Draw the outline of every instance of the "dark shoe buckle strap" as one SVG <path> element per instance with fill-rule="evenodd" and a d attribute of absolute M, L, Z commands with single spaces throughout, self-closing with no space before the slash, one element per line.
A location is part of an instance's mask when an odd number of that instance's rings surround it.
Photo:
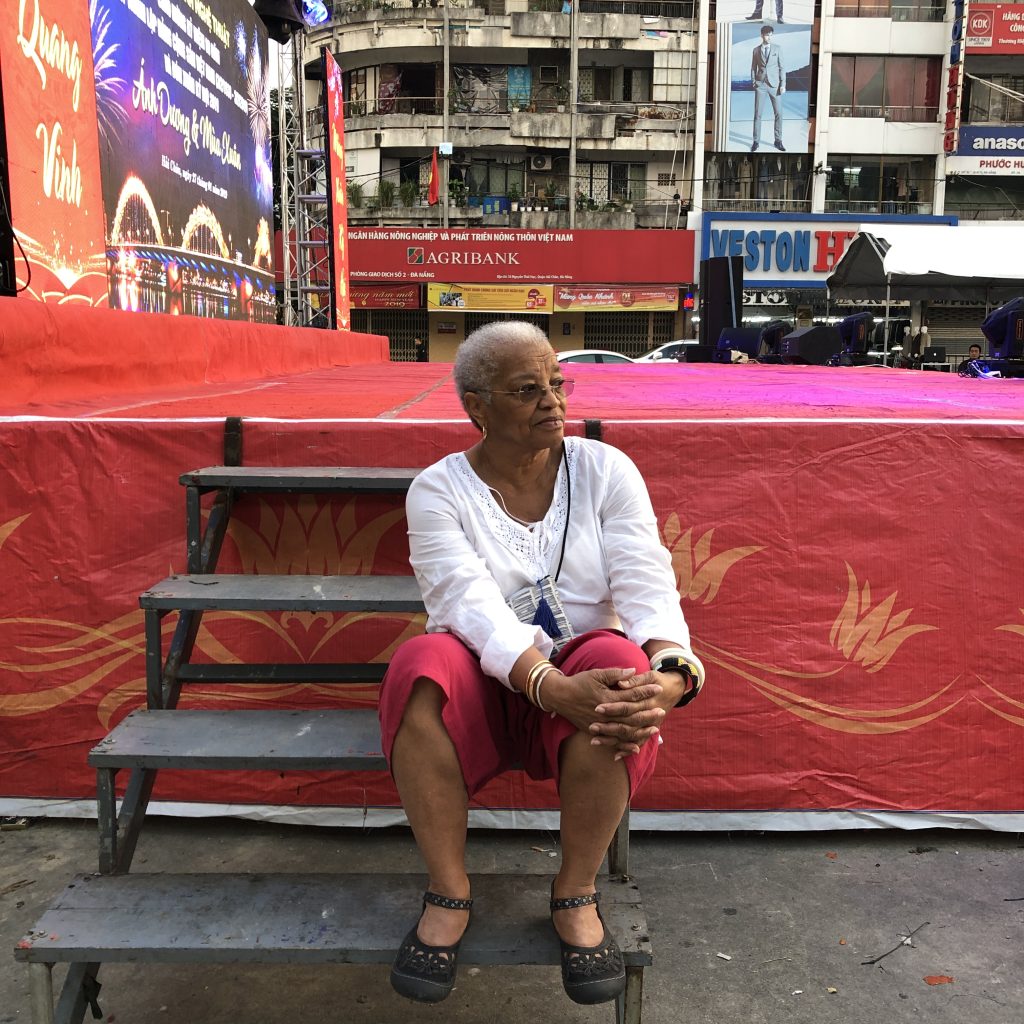
<path fill-rule="evenodd" d="M 456 910 L 467 911 L 471 910 L 474 902 L 472 898 L 466 899 L 458 899 L 445 896 L 429 891 L 424 892 L 423 899 L 424 904 L 428 903 L 449 910 Z"/>
<path fill-rule="evenodd" d="M 599 891 L 583 896 L 556 898 L 552 897 L 550 901 L 550 909 L 552 912 L 569 909 L 573 909 L 598 903 L 602 894 Z"/>

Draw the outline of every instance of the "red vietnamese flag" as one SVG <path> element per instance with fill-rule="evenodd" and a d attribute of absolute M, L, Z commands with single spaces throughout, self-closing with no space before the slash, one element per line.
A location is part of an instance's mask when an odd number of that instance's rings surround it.
<path fill-rule="evenodd" d="M 436 205 L 439 201 L 439 174 L 438 169 L 437 148 L 433 150 L 428 189 L 428 205 Z"/>

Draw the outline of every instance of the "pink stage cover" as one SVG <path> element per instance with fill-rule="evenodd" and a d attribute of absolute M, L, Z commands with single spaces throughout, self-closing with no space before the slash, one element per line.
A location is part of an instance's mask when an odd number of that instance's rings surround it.
<path fill-rule="evenodd" d="M 697 649 L 709 669 L 707 691 L 689 709 L 670 715 L 655 777 L 634 799 L 634 808 L 678 828 L 691 812 L 733 812 L 759 827 L 802 823 L 804 811 L 846 812 L 848 821 L 878 821 L 894 811 L 1019 830 L 1024 810 L 1024 546 L 1019 541 L 1024 500 L 1024 383 L 880 369 L 695 365 L 572 368 L 578 385 L 570 401 L 571 433 L 583 433 L 583 419 L 601 419 L 605 441 L 626 450 L 646 475 Z M 90 800 L 95 788 L 86 752 L 117 720 L 144 703 L 143 633 L 136 595 L 167 573 L 184 571 L 184 494 L 176 480 L 183 470 L 220 463 L 224 416 L 244 415 L 244 461 L 249 464 L 422 466 L 472 443 L 476 434 L 459 411 L 446 364 L 364 364 L 235 384 L 217 381 L 146 393 L 123 391 L 70 403 L 64 396 L 1 408 L 0 575 L 0 806 L 25 806 L 25 801 Z M 261 500 L 241 501 L 220 563 L 226 571 L 406 574 L 407 552 L 401 503 L 394 498 Z M 206 660 L 383 660 L 422 624 L 416 616 L 207 615 L 196 655 Z M 393 808 L 396 796 L 385 775 L 161 775 L 156 800 L 286 807 Z M 186 706 L 374 705 L 375 687 L 280 686 L 188 690 Z M 489 809 L 554 807 L 553 791 L 514 772 L 490 785 L 478 805 Z"/>

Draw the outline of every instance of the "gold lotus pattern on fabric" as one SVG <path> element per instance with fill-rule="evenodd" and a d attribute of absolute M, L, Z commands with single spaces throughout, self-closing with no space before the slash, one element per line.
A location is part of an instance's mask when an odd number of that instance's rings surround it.
<path fill-rule="evenodd" d="M 231 520 L 226 539 L 234 544 L 243 573 L 279 573 L 327 575 L 357 575 L 371 572 L 384 535 L 404 521 L 404 508 L 400 507 L 381 513 L 362 525 L 357 522 L 357 502 L 354 498 L 341 504 L 318 501 L 315 496 L 305 495 L 280 507 L 258 498 L 259 515 L 254 526 L 236 517 Z"/>
<path fill-rule="evenodd" d="M 711 545 L 714 528 L 710 529 L 691 545 L 693 531 L 690 527 L 683 533 L 677 513 L 673 513 L 668 516 L 662 531 L 663 541 L 670 553 L 680 595 L 686 600 L 710 604 L 716 597 L 725 575 L 731 567 L 741 560 L 762 550 L 760 546 L 745 546 L 722 551 L 712 557 Z"/>
<path fill-rule="evenodd" d="M 888 597 L 872 608 L 870 583 L 865 582 L 860 589 L 852 566 L 845 562 L 848 577 L 849 589 L 846 601 L 835 621 L 830 634 L 830 642 L 849 659 L 861 663 L 869 673 L 878 672 L 886 665 L 905 640 L 918 633 L 938 629 L 927 625 L 904 625 L 913 609 L 907 609 L 894 614 L 897 591 L 893 591 Z"/>
<path fill-rule="evenodd" d="M 846 562 L 847 592 L 822 648 L 845 659 L 816 673 L 760 662 L 707 642 L 693 644 L 705 663 L 747 683 L 764 700 L 813 725 L 841 733 L 885 735 L 917 728 L 948 713 L 968 696 L 962 675 L 941 682 L 934 691 L 893 707 L 855 707 L 834 699 L 839 687 L 830 683 L 828 702 L 820 693 L 804 692 L 853 669 L 874 675 L 885 668 L 907 642 L 937 626 L 910 623 L 912 608 L 897 609 L 898 590 L 874 604 L 870 583 L 859 581 L 853 568 Z M 45 713 L 101 685 L 109 686 L 95 699 L 98 722 L 106 730 L 124 714 L 145 704 L 143 614 L 135 610 L 94 628 L 54 617 L 0 617 L 0 671 L 8 678 L 0 698 L 0 719 Z M 358 520 L 354 501 L 322 504 L 303 498 L 279 508 L 260 501 L 254 525 L 235 518 L 226 538 L 243 572 L 356 573 L 374 572 L 383 538 L 403 521 L 401 508 Z M 223 665 L 253 661 L 253 650 L 272 655 L 267 660 L 306 663 L 330 656 L 331 648 L 370 650 L 361 660 L 386 663 L 400 643 L 423 630 L 423 614 L 369 614 L 207 612 L 196 637 L 199 659 Z M 661 535 L 670 553 L 682 600 L 705 606 L 714 603 L 731 568 L 765 549 L 754 545 L 713 550 L 714 527 L 696 536 L 693 528 L 682 529 L 677 513 L 666 519 Z M 183 699 L 190 705 L 248 704 L 257 706 L 285 702 L 331 702 L 341 694 L 348 704 L 371 707 L 376 704 L 377 684 L 370 682 L 339 686 L 283 682 L 270 685 L 189 685 Z M 1024 728 L 1024 703 L 975 675 L 983 690 L 969 694 L 984 708 L 1006 721 Z M 29 515 L 22 515 L 0 525 L 0 552 Z M 997 630 L 1024 636 L 1024 623 L 1008 623 Z M 166 642 L 174 628 L 175 616 L 166 617 L 162 626 Z M 383 556 L 401 564 L 406 556 L 387 551 Z"/>

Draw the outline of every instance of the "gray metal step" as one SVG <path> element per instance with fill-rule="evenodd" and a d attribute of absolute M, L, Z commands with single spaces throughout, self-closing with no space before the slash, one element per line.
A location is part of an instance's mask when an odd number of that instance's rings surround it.
<path fill-rule="evenodd" d="M 249 491 L 314 492 L 405 492 L 420 470 L 411 468 L 335 467 L 312 467 L 212 466 L 186 472 L 179 477 L 181 484 L 208 490 L 226 488 Z"/>
<path fill-rule="evenodd" d="M 329 683 L 333 684 L 381 682 L 388 665 L 384 663 L 221 663 L 190 663 L 180 665 L 175 675 L 181 682 L 272 684 L 284 682 L 295 683 Z"/>
<path fill-rule="evenodd" d="M 90 751 L 88 762 L 94 768 L 161 768 L 247 770 L 385 770 L 377 713 L 372 710 L 139 710 L 131 713 Z"/>
<path fill-rule="evenodd" d="M 403 938 L 418 916 L 424 879 L 413 875 L 365 874 L 318 874 L 312 875 L 127 874 L 77 876 L 14 951 L 17 959 L 30 962 L 273 963 L 389 963 Z M 460 965 L 558 965 L 560 951 L 548 917 L 549 875 L 482 875 L 471 878 L 475 903 L 472 920 L 460 951 Z M 647 967 L 653 959 L 639 888 L 633 880 L 600 878 L 603 917 L 622 948 L 626 967 Z"/>
<path fill-rule="evenodd" d="M 327 611 L 424 612 L 424 605 L 415 579 L 410 576 L 341 576 L 207 574 L 171 575 L 139 596 L 142 609 L 195 610 Z"/>

